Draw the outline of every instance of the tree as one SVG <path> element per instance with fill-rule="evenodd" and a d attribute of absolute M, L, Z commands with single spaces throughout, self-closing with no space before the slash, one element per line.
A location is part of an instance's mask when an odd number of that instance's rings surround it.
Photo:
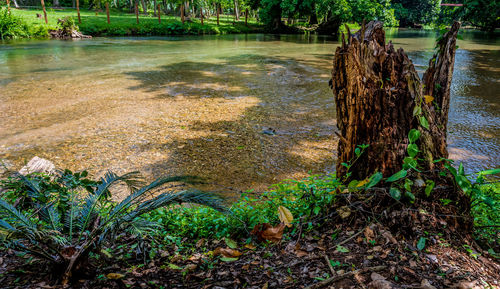
<path fill-rule="evenodd" d="M 392 4 L 395 10 L 396 18 L 400 21 L 400 25 L 404 27 L 413 26 L 416 24 L 429 24 L 437 19 L 440 9 L 441 0 L 417 0 L 419 1 L 411 0 L 393 0 Z"/>
<path fill-rule="evenodd" d="M 494 31 L 495 28 L 500 27 L 500 1 L 494 0 L 493 1 L 487 0 L 465 0 L 463 8 L 463 19 L 478 27 L 482 30 L 489 31 Z"/>
<path fill-rule="evenodd" d="M 418 174 L 428 174 L 427 178 L 434 181 L 440 178 L 436 170 L 442 168 L 444 163 L 435 161 L 448 157 L 446 139 L 446 135 L 450 97 L 450 90 L 459 24 L 455 23 L 450 30 L 437 43 L 437 52 L 429 62 L 429 66 L 421 81 L 411 61 L 402 49 L 395 50 L 391 43 L 385 44 L 385 34 L 381 22 L 373 21 L 355 35 L 348 34 L 347 43 L 344 37 L 342 44 L 336 51 L 333 64 L 332 77 L 333 90 L 337 109 L 337 125 L 340 131 L 340 139 L 338 149 L 337 175 L 342 178 L 362 180 L 371 176 L 375 173 L 380 173 L 384 177 L 389 177 L 403 170 L 405 175 L 409 170 Z"/>

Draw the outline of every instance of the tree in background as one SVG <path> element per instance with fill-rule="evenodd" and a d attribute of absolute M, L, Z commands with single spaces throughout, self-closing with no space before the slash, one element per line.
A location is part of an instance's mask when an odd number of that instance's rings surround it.
<path fill-rule="evenodd" d="M 496 0 L 464 0 L 464 5 L 462 9 L 463 16 L 463 20 L 464 20 L 481 29 L 487 31 L 494 31 L 496 27 L 500 27 L 500 1 Z"/>
<path fill-rule="evenodd" d="M 405 27 L 416 26 L 416 24 L 429 24 L 437 20 L 440 10 L 441 0 L 417 0 L 419 1 L 411 0 L 392 0 L 392 5 L 395 10 L 396 17 L 400 22 L 400 26 Z"/>

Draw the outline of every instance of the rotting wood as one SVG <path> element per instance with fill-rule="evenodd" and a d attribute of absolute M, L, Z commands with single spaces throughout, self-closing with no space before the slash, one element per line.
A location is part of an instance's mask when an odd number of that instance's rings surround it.
<path fill-rule="evenodd" d="M 342 34 L 342 45 L 337 48 L 333 62 L 332 81 L 337 111 L 337 124 L 340 131 L 340 140 L 338 148 L 337 177 L 347 177 L 347 168 L 341 164 L 355 159 L 355 150 L 357 145 L 368 144 L 369 148 L 352 166 L 350 170 L 352 174 L 349 179 L 364 179 L 379 170 L 386 178 L 401 170 L 404 159 L 407 155 L 408 133 L 412 127 L 422 132 L 418 144 L 420 151 L 418 157 L 424 160 L 419 163 L 424 171 L 433 171 L 441 165 L 432 161 L 448 157 L 446 146 L 446 132 L 450 95 L 450 89 L 456 46 L 456 38 L 460 25 L 457 21 L 437 44 L 437 51 L 432 59 L 422 81 L 420 79 L 411 61 L 401 47 L 397 51 L 391 42 L 386 44 L 382 21 L 371 21 L 355 34 L 351 34 L 347 27 L 347 36 Z M 425 117 L 428 123 L 428 128 L 423 127 L 414 113 L 415 106 L 421 106 L 421 115 Z M 431 95 L 435 100 L 426 102 L 425 95 Z"/>

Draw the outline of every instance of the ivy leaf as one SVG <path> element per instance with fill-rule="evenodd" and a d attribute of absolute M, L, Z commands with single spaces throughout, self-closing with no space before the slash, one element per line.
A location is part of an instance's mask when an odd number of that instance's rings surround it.
<path fill-rule="evenodd" d="M 410 144 L 409 144 L 407 148 L 407 153 L 408 151 L 409 156 L 413 158 L 418 154 L 419 150 L 417 145 L 413 143 L 412 143 Z"/>
<path fill-rule="evenodd" d="M 421 114 L 422 112 L 421 107 L 419 106 L 415 106 L 413 110 L 413 116 L 416 116 Z"/>
<path fill-rule="evenodd" d="M 406 177 L 407 173 L 407 170 L 401 170 L 391 176 L 385 181 L 387 182 L 394 182 L 403 178 Z"/>
<path fill-rule="evenodd" d="M 377 172 L 370 177 L 370 181 L 366 186 L 366 188 L 370 188 L 374 186 L 380 182 L 383 178 L 383 177 L 382 173 L 378 172 Z"/>
<path fill-rule="evenodd" d="M 419 120 L 421 125 L 425 128 L 428 129 L 429 129 L 429 125 L 428 121 L 424 116 L 420 116 Z"/>
<path fill-rule="evenodd" d="M 401 198 L 401 191 L 399 189 L 391 187 L 389 192 L 391 197 L 399 201 Z"/>
<path fill-rule="evenodd" d="M 421 251 L 425 248 L 426 242 L 426 238 L 422 237 L 421 237 L 418 242 L 417 245 L 417 249 Z"/>
<path fill-rule="evenodd" d="M 405 197 L 409 199 L 412 204 L 415 200 L 415 195 L 412 193 L 408 191 L 405 191 Z"/>
<path fill-rule="evenodd" d="M 417 160 L 411 157 L 405 157 L 403 161 L 403 167 L 404 169 L 408 169 L 411 168 L 416 169 L 417 164 Z"/>
<path fill-rule="evenodd" d="M 419 130 L 415 129 L 411 129 L 408 135 L 409 141 L 411 143 L 413 143 L 418 140 L 421 134 Z"/>
<path fill-rule="evenodd" d="M 425 193 L 427 197 L 429 197 L 432 191 L 435 186 L 435 182 L 431 180 L 426 180 L 426 184 Z"/>

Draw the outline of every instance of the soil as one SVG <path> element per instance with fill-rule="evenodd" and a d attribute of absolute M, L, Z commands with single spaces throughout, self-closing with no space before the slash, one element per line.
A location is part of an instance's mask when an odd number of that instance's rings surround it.
<path fill-rule="evenodd" d="M 131 254 L 136 257 L 125 258 L 124 254 L 132 251 L 116 251 L 116 256 L 109 258 L 103 255 L 99 260 L 92 260 L 96 277 L 77 281 L 68 287 L 79 288 L 309 288 L 390 288 L 499 288 L 500 264 L 495 258 L 479 248 L 469 234 L 464 231 L 460 219 L 448 216 L 438 217 L 418 208 L 400 208 L 386 214 L 361 213 L 340 214 L 338 206 L 330 215 L 312 221 L 317 229 L 307 230 L 307 224 L 297 224 L 291 228 L 286 228 L 284 236 L 278 243 L 264 243 L 256 241 L 230 249 L 224 240 L 200 240 L 188 250 L 181 251 L 174 245 L 158 252 L 155 258 L 144 262 L 142 254 Z M 0 282 L 3 288 L 65 288 L 53 285 L 50 269 L 42 263 L 33 262 L 16 255 L 11 251 L 2 251 L 0 258 Z M 336 276 L 337 281 L 327 282 L 331 276 Z"/>

